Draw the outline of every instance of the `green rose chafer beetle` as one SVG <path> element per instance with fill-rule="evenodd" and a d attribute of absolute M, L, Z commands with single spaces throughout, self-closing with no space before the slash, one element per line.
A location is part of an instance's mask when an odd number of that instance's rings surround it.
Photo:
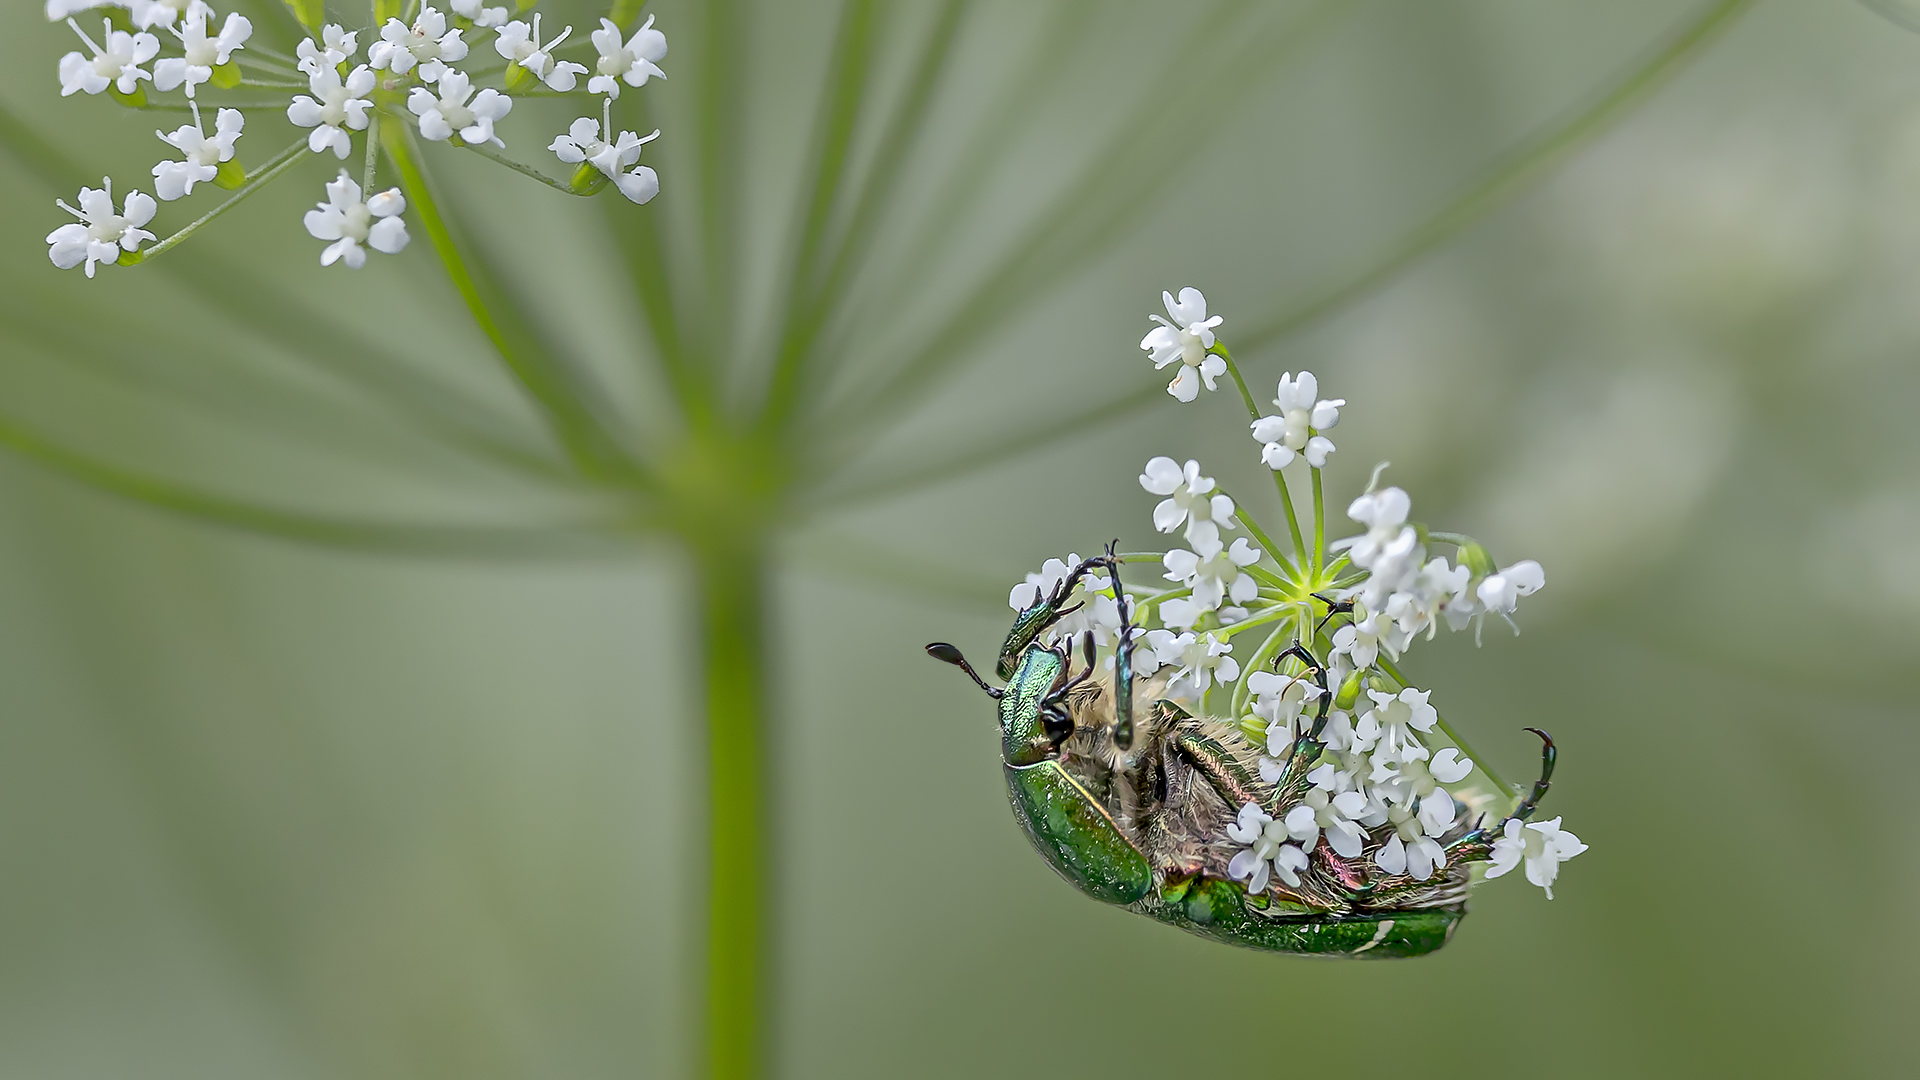
<path fill-rule="evenodd" d="M 1238 810 L 1249 803 L 1279 819 L 1305 799 L 1333 696 L 1326 684 L 1327 666 L 1298 642 L 1274 658 L 1297 660 L 1317 683 L 1319 707 L 1311 728 L 1296 739 L 1274 783 L 1259 774 L 1260 751 L 1233 722 L 1191 714 L 1163 696 L 1164 680 L 1134 678 L 1130 666 L 1135 629 L 1118 575 L 1120 560 L 1110 547 L 1107 555 L 1081 561 L 1057 587 L 1020 611 L 996 664 L 1005 687 L 989 685 L 951 644 L 927 645 L 930 656 L 959 667 L 998 704 L 1004 775 L 1015 818 L 1040 854 L 1068 883 L 1089 896 L 1207 938 L 1265 951 L 1336 957 L 1396 958 L 1426 955 L 1445 945 L 1465 914 L 1472 862 L 1488 860 L 1500 827 L 1457 825 L 1440 841 L 1448 858 L 1427 881 L 1381 871 L 1371 857 L 1391 835 L 1391 826 L 1375 828 L 1358 858 L 1342 858 L 1326 844 L 1316 845 L 1293 885 L 1276 878 L 1254 894 L 1227 869 L 1239 847 L 1225 835 Z M 1083 638 L 1084 670 L 1073 673 L 1073 641 L 1045 645 L 1041 637 L 1072 609 L 1061 605 L 1087 573 L 1102 566 L 1112 572 L 1122 620 L 1112 682 L 1097 679 L 1093 635 Z M 1507 820 L 1526 821 L 1549 786 L 1557 752 L 1549 735 L 1530 727 L 1543 741 L 1541 777 Z M 1151 703 L 1136 720 L 1134 705 L 1142 698 Z"/>

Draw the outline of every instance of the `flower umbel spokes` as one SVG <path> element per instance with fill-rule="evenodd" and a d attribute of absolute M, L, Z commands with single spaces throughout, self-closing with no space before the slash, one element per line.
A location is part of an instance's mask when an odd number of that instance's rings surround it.
<path fill-rule="evenodd" d="M 574 41 L 572 25 L 548 35 L 535 0 L 520 0 L 512 8 L 465 0 L 400 5 L 314 2 L 290 5 L 294 13 L 317 13 L 290 57 L 255 43 L 253 21 L 238 12 L 219 13 L 208 0 L 49 0 L 48 20 L 65 23 L 85 49 L 64 52 L 56 66 L 63 96 L 105 94 L 125 107 L 189 112 L 194 123 L 160 134 L 175 155 L 152 167 L 156 190 L 162 202 L 186 201 L 208 186 L 233 192 L 216 208 L 193 211 L 188 224 L 146 251 L 155 258 L 300 164 L 282 153 L 248 163 L 235 143 L 245 129 L 248 147 L 260 148 L 261 124 L 284 120 L 312 153 L 365 160 L 355 189 L 372 192 L 383 168 L 406 185 L 406 196 L 339 203 L 337 181 L 328 184 L 319 233 L 309 213 L 307 231 L 330 240 L 322 264 L 362 268 L 367 249 L 397 254 L 405 245 L 405 223 L 380 213 L 410 201 L 422 212 L 432 212 L 413 138 L 461 148 L 570 195 L 588 197 L 611 186 L 636 205 L 650 201 L 661 188 L 655 169 L 637 164 L 642 146 L 660 136 L 618 130 L 613 116 L 616 98 L 664 76 L 667 39 L 650 15 L 642 26 L 623 4 L 595 30 L 590 41 Z M 91 278 L 102 261 L 132 266 L 148 241 L 151 197 L 133 192 L 126 213 L 108 213 L 95 195 L 82 196 L 81 225 L 64 227 L 49 236 L 50 260 L 61 269 L 83 266 Z M 600 121 L 581 120 L 550 144 L 563 162 L 580 166 L 571 178 L 554 178 L 503 155 L 509 136 L 503 129 L 517 94 L 601 96 Z M 69 16 L 82 11 L 104 14 L 97 37 Z M 202 103 L 218 118 L 212 133 L 202 123 Z M 567 57 L 598 55 L 594 67 Z M 362 229 L 355 206 L 374 217 Z M 262 92 L 279 94 L 278 103 L 260 101 Z M 371 19 L 373 10 L 405 17 Z"/>

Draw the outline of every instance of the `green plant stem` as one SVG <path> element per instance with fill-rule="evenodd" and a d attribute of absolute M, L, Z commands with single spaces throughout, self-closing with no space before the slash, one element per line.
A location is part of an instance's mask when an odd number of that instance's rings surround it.
<path fill-rule="evenodd" d="M 1315 467 L 1311 469 L 1314 520 L 1315 543 L 1309 564 L 1313 574 L 1317 577 L 1324 564 L 1325 550 L 1325 519 L 1322 474 L 1321 468 Z"/>
<path fill-rule="evenodd" d="M 764 898 L 775 894 L 766 874 L 773 854 L 768 839 L 765 683 L 767 653 L 764 601 L 768 567 L 765 551 L 760 546 L 701 537 L 691 542 L 698 592 L 708 775 L 705 1010 L 702 1041 L 706 1076 L 714 1080 L 753 1080 L 761 1075 L 766 1027 L 766 979 L 769 929 Z"/>
<path fill-rule="evenodd" d="M 1288 520 L 1296 558 L 1304 569 L 1310 566 L 1310 558 L 1284 476 L 1280 470 L 1272 470 L 1277 490 Z M 1251 419 L 1258 421 L 1261 417 L 1258 406 L 1224 343 L 1217 343 L 1212 351 L 1223 359 L 1236 385 Z M 1270 548 L 1276 559 L 1280 559 L 1277 548 Z"/>
<path fill-rule="evenodd" d="M 270 160 L 261 172 L 252 178 L 225 201 L 182 229 L 141 253 L 141 263 L 149 262 L 176 246 L 201 228 L 230 210 L 298 162 L 308 149 L 307 140 L 303 138 Z"/>
<path fill-rule="evenodd" d="M 1519 800 L 1520 790 L 1500 776 L 1470 744 L 1459 735 L 1440 713 L 1436 710 L 1437 725 L 1450 741 L 1466 756 L 1472 760 L 1477 768 L 1510 799 Z M 1378 660 L 1378 665 L 1403 688 L 1412 685 L 1399 671 L 1394 663 L 1383 655 Z"/>
<path fill-rule="evenodd" d="M 1271 539 L 1250 516 L 1243 514 L 1236 514 L 1239 519 L 1257 541 L 1282 569 L 1288 578 L 1295 578 L 1299 576 L 1294 566 Z M 1245 505 L 1235 499 L 1236 508 Z M 1225 489 L 1221 489 L 1221 493 L 1233 497 Z"/>

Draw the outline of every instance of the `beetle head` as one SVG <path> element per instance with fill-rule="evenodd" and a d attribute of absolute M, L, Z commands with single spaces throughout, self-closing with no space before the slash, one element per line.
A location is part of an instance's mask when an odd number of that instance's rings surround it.
<path fill-rule="evenodd" d="M 1017 664 L 1012 678 L 1004 689 L 991 686 L 981 679 L 957 648 L 944 642 L 927 645 L 928 654 L 962 669 L 984 692 L 998 701 L 1003 738 L 1003 757 L 1009 765 L 1033 764 L 1053 756 L 1075 728 L 1064 703 L 1067 696 L 1093 675 L 1095 650 L 1091 632 L 1083 638 L 1086 667 L 1079 675 L 1070 675 L 1070 654 L 1067 648 L 1030 645 Z"/>

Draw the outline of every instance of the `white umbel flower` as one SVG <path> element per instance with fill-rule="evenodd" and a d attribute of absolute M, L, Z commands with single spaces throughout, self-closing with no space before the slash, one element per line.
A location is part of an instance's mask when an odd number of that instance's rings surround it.
<path fill-rule="evenodd" d="M 1481 605 L 1490 613 L 1508 615 L 1516 608 L 1518 597 L 1530 595 L 1544 586 L 1544 570 L 1537 561 L 1525 560 L 1486 577 L 1478 586 L 1476 594 Z"/>
<path fill-rule="evenodd" d="M 228 63 L 233 52 L 243 48 L 253 31 L 252 22 L 236 13 L 228 16 L 219 34 L 213 37 L 207 36 L 207 16 L 189 14 L 182 26 L 173 31 L 184 49 L 183 57 L 162 59 L 155 66 L 154 79 L 155 89 L 165 92 L 184 85 L 188 98 L 194 97 L 197 86 L 211 80 L 214 69 Z"/>
<path fill-rule="evenodd" d="M 1150 494 L 1166 496 L 1153 510 L 1153 524 L 1161 533 L 1170 533 L 1183 524 L 1187 526 L 1185 537 L 1195 548 L 1204 548 L 1219 543 L 1219 528 L 1233 528 L 1234 504 L 1228 496 L 1217 492 L 1214 478 L 1201 476 L 1199 462 L 1190 460 L 1182 467 L 1169 457 L 1157 456 L 1148 462 L 1139 478 L 1140 486 Z"/>
<path fill-rule="evenodd" d="M 1112 587 L 1111 577 L 1090 572 L 1082 576 L 1074 592 L 1062 598 L 1062 607 L 1079 603 L 1079 609 L 1061 617 L 1046 633 L 1046 642 L 1074 638 L 1091 629 L 1103 645 L 1115 639 L 1121 622 L 1117 602 L 1113 597 L 1103 594 Z M 1009 607 L 1016 612 L 1025 610 L 1053 593 L 1082 561 L 1075 552 L 1064 560 L 1053 558 L 1046 560 L 1038 573 L 1029 573 L 1023 582 L 1013 587 L 1009 595 Z"/>
<path fill-rule="evenodd" d="M 466 73 L 450 70 L 439 80 L 438 95 L 424 88 L 415 87 L 408 99 L 408 109 L 420 118 L 420 134 L 430 141 L 446 141 L 456 134 L 468 145 L 490 144 L 503 147 L 505 143 L 494 134 L 494 124 L 511 112 L 512 99 L 492 89 L 484 89 L 473 95 L 470 79 Z"/>
<path fill-rule="evenodd" d="M 1286 752 L 1293 737 L 1303 732 L 1296 722 L 1302 718 L 1307 708 L 1323 696 L 1324 691 L 1308 679 L 1258 669 L 1247 676 L 1247 689 L 1252 694 L 1251 713 L 1267 722 L 1268 752 L 1277 757 Z"/>
<path fill-rule="evenodd" d="M 236 141 L 243 133 L 244 117 L 238 110 L 220 109 L 217 115 L 215 134 L 209 138 L 202 129 L 196 105 L 194 124 L 182 126 L 171 134 L 156 131 L 157 136 L 182 154 L 183 161 L 162 161 L 153 168 L 156 193 L 162 201 L 173 201 L 191 193 L 195 184 L 213 181 L 218 173 L 218 165 L 234 158 Z"/>
<path fill-rule="evenodd" d="M 1492 847 L 1491 866 L 1485 877 L 1492 878 L 1501 876 L 1513 869 L 1524 857 L 1528 881 L 1544 889 L 1548 898 L 1552 899 L 1552 886 L 1557 877 L 1559 864 L 1580 854 L 1589 848 L 1575 835 L 1560 829 L 1561 818 L 1557 817 L 1549 821 L 1524 824 L 1516 819 L 1509 819 L 1504 826 L 1504 835 L 1497 839 Z"/>
<path fill-rule="evenodd" d="M 327 201 L 305 215 L 303 223 L 312 237 L 331 242 L 321 255 L 322 267 L 342 261 L 348 268 L 359 269 L 365 265 L 367 247 L 388 254 L 398 254 L 408 245 L 410 238 L 401 216 L 407 204 L 399 189 L 391 189 L 363 202 L 361 187 L 343 170 L 336 180 L 326 184 Z"/>
<path fill-rule="evenodd" d="M 1391 801 L 1404 806 L 1418 806 L 1418 815 L 1429 836 L 1441 836 L 1455 824 L 1458 810 L 1450 793 L 1441 784 L 1463 781 L 1473 768 L 1471 760 L 1460 757 L 1456 748 L 1444 748 L 1434 755 L 1431 761 L 1415 759 L 1403 760 L 1389 766 L 1385 763 L 1375 766 L 1371 779 L 1380 784 L 1382 793 Z"/>
<path fill-rule="evenodd" d="M 1359 792 L 1350 790 L 1336 794 L 1332 789 L 1332 770 L 1325 775 L 1328 784 L 1311 786 L 1302 797 L 1302 802 L 1289 811 L 1284 820 L 1290 838 L 1296 842 L 1304 853 L 1311 853 L 1323 835 L 1332 849 L 1344 858 L 1359 858 L 1364 846 L 1364 833 L 1354 818 L 1365 813 L 1368 801 Z"/>
<path fill-rule="evenodd" d="M 95 277 L 96 263 L 115 263 L 122 252 L 137 252 L 141 243 L 156 239 L 154 234 L 142 229 L 157 213 L 157 204 L 153 198 L 137 191 L 127 194 L 121 212 L 115 212 L 110 179 L 103 179 L 103 189 L 81 188 L 78 198 L 81 208 L 77 209 L 58 199 L 56 205 L 81 220 L 60 227 L 48 235 L 49 255 L 55 266 L 63 270 L 84 264 L 86 277 Z"/>
<path fill-rule="evenodd" d="M 206 19 L 213 18 L 214 12 L 204 0 L 123 0 L 114 6 L 128 7 L 132 23 L 143 30 L 161 26 L 172 26 L 181 16 L 192 17 L 197 15 Z M 106 6 L 104 3 L 92 6 Z"/>
<path fill-rule="evenodd" d="M 1178 669 L 1167 686 L 1167 696 L 1176 700 L 1198 701 L 1215 682 L 1226 684 L 1237 681 L 1240 673 L 1238 662 L 1231 656 L 1232 644 L 1216 638 L 1212 633 L 1200 634 L 1188 632 L 1177 635 L 1167 630 L 1155 630 L 1147 632 L 1146 643 L 1153 649 L 1157 661 L 1164 666 L 1174 666 Z"/>
<path fill-rule="evenodd" d="M 1337 629 L 1332 637 L 1332 654 L 1347 657 L 1355 670 L 1364 670 L 1373 666 L 1383 646 L 1392 658 L 1398 658 L 1398 642 L 1394 636 L 1394 627 L 1381 614 L 1362 609 L 1363 617 Z"/>
<path fill-rule="evenodd" d="M 1171 293 L 1163 292 L 1163 301 L 1169 317 L 1149 316 L 1160 325 L 1141 340 L 1141 348 L 1148 352 L 1157 370 L 1177 361 L 1183 366 L 1168 387 L 1168 393 L 1183 402 L 1195 401 L 1203 382 L 1208 390 L 1216 389 L 1216 379 L 1226 371 L 1226 363 L 1220 356 L 1207 352 L 1216 344 L 1213 329 L 1224 320 L 1219 316 L 1208 317 L 1205 297 L 1198 289 L 1182 288 L 1177 302 Z"/>
<path fill-rule="evenodd" d="M 578 76 L 589 72 L 585 66 L 574 62 L 557 60 L 551 53 L 569 37 L 573 28 L 569 26 L 543 45 L 540 39 L 541 14 L 535 13 L 531 25 L 521 21 L 509 22 L 498 30 L 494 46 L 500 55 L 530 72 L 552 89 L 561 92 L 570 92 L 575 88 Z"/>
<path fill-rule="evenodd" d="M 76 50 L 65 54 L 58 65 L 63 97 L 79 92 L 96 95 L 113 86 L 122 94 L 133 94 L 142 79 L 151 79 L 152 75 L 141 66 L 158 54 L 160 41 L 152 34 L 114 31 L 110 21 L 103 20 L 104 48 L 90 39 L 71 17 L 66 22 L 94 54 L 91 58 Z"/>
<path fill-rule="evenodd" d="M 1307 867 L 1306 853 L 1300 848 L 1290 843 L 1285 824 L 1272 818 L 1252 802 L 1243 805 L 1235 821 L 1227 826 L 1226 833 L 1231 841 L 1248 846 L 1229 861 L 1228 873 L 1235 880 L 1245 881 L 1249 895 L 1257 895 L 1266 891 L 1272 873 L 1294 887 L 1300 883 L 1297 871 Z"/>
<path fill-rule="evenodd" d="M 549 148 L 563 163 L 576 164 L 586 162 L 611 179 L 625 196 L 637 204 L 644 204 L 656 195 L 659 189 L 657 174 L 649 167 L 628 168 L 638 162 L 643 146 L 661 136 L 658 130 L 643 138 L 630 131 L 622 131 L 616 140 L 612 134 L 610 98 L 603 109 L 603 119 L 598 125 L 590 118 L 582 117 L 573 122 L 568 133 L 557 137 Z"/>
<path fill-rule="evenodd" d="M 1372 754 L 1377 767 L 1383 761 L 1404 761 L 1425 759 L 1430 755 L 1415 733 L 1423 734 L 1431 731 L 1437 723 L 1437 711 L 1427 702 L 1431 692 L 1407 687 L 1397 695 L 1371 689 L 1367 691 L 1375 706 L 1361 716 L 1355 730 L 1356 747 Z"/>
<path fill-rule="evenodd" d="M 1191 601 L 1203 611 L 1216 610 L 1228 597 L 1236 604 L 1245 604 L 1258 597 L 1258 582 L 1243 569 L 1257 563 L 1262 553 L 1244 538 L 1237 538 L 1231 548 L 1225 548 L 1217 541 L 1196 551 L 1175 548 L 1162 556 L 1167 580 L 1179 582 L 1192 590 Z"/>
<path fill-rule="evenodd" d="M 423 82 L 438 83 L 451 69 L 447 66 L 465 58 L 470 50 L 460 29 L 448 29 L 445 15 L 433 7 L 425 7 L 410 26 L 397 19 L 389 19 L 381 30 L 381 39 L 370 46 L 368 52 L 369 63 L 376 70 L 387 70 L 398 76 L 413 70 Z"/>
<path fill-rule="evenodd" d="M 313 96 L 297 95 L 287 109 L 288 120 L 295 126 L 314 129 L 309 138 L 309 149 L 315 154 L 330 149 L 342 160 L 351 153 L 351 138 L 348 132 L 365 130 L 368 126 L 368 111 L 374 103 L 365 96 L 373 90 L 376 78 L 366 65 L 357 66 L 343 81 L 335 67 L 323 67 L 310 75 L 310 87 Z"/>
<path fill-rule="evenodd" d="M 1436 870 L 1445 868 L 1447 860 L 1445 851 L 1427 831 L 1412 809 L 1398 806 L 1389 807 L 1388 819 L 1394 830 L 1388 841 L 1374 856 L 1375 864 L 1390 874 L 1405 874 L 1418 881 L 1428 880 Z"/>
<path fill-rule="evenodd" d="M 1318 433 L 1334 427 L 1339 421 L 1339 409 L 1346 404 L 1344 399 L 1317 400 L 1317 379 L 1311 372 L 1303 371 L 1296 377 L 1289 373 L 1280 379 L 1274 404 L 1278 412 L 1252 422 L 1251 428 L 1254 440 L 1263 443 L 1262 462 L 1277 471 L 1292 462 L 1296 456 L 1304 456 L 1313 468 L 1322 468 L 1335 448 L 1333 443 Z"/>
<path fill-rule="evenodd" d="M 345 31 L 339 24 L 330 24 L 323 27 L 321 40 L 318 44 L 312 38 L 303 38 L 296 48 L 297 65 L 300 71 L 311 76 L 323 69 L 336 69 L 339 65 L 352 59 L 358 52 L 358 33 Z"/>
<path fill-rule="evenodd" d="M 510 19 L 510 13 L 507 7 L 485 7 L 482 0 L 450 0 L 449 6 L 456 14 L 469 20 L 475 27 L 484 29 L 502 26 Z"/>
<path fill-rule="evenodd" d="M 642 27 L 623 43 L 619 26 L 610 19 L 602 18 L 601 29 L 593 32 L 591 38 L 599 56 L 595 66 L 595 73 L 587 85 L 590 92 L 618 98 L 621 80 L 638 89 L 653 77 L 665 78 L 665 73 L 656 65 L 669 53 L 665 34 L 653 29 L 654 17 L 650 15 Z"/>

